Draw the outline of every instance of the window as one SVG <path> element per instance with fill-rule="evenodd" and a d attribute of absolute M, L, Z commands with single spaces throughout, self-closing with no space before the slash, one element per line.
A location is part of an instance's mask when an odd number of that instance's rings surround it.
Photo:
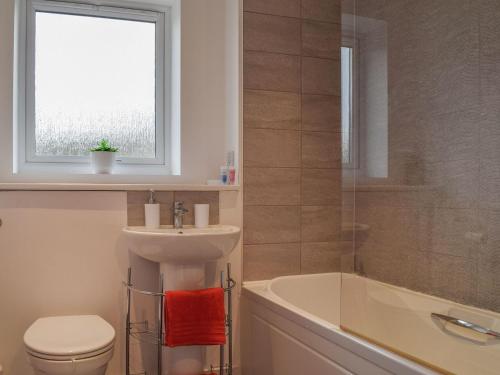
<path fill-rule="evenodd" d="M 341 139 L 342 145 L 342 162 L 345 167 L 352 168 L 356 168 L 358 160 L 357 155 L 357 118 L 355 110 L 355 103 L 357 91 L 356 88 L 356 75 L 354 49 L 354 45 L 353 40 L 344 40 L 341 49 L 341 127 L 342 135 Z"/>
<path fill-rule="evenodd" d="M 118 158 L 121 165 L 168 165 L 166 148 L 168 131 L 167 97 L 169 92 L 166 77 L 165 63 L 166 59 L 165 14 L 161 12 L 41 0 L 28 0 L 27 13 L 25 97 L 25 122 L 19 138 L 20 156 L 27 164 L 48 166 L 69 163 L 88 163 L 89 151 L 100 139 L 107 139 L 120 150 Z"/>

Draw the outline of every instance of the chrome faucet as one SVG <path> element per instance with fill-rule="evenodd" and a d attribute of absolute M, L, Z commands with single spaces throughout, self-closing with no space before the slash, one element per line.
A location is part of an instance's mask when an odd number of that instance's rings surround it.
<path fill-rule="evenodd" d="M 184 202 L 179 201 L 175 201 L 177 202 L 174 202 L 174 228 L 177 229 L 182 229 L 183 227 L 183 217 L 188 211 L 184 206 Z"/>

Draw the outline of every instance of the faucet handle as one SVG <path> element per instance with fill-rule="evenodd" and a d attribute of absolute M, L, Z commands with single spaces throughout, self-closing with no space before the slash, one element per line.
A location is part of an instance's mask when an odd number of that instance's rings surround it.
<path fill-rule="evenodd" d="M 174 209 L 178 211 L 183 211 L 181 212 L 185 213 L 189 211 L 185 208 L 184 207 L 184 202 L 182 201 L 178 201 L 174 202 Z"/>

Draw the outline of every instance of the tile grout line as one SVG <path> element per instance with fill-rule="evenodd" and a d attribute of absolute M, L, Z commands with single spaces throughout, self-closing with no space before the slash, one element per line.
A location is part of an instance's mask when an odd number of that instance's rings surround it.
<path fill-rule="evenodd" d="M 300 166 L 299 179 L 299 241 L 300 239 L 299 248 L 299 274 L 302 274 L 302 245 L 303 241 L 302 234 L 302 216 L 303 194 L 303 161 L 302 163 L 303 155 L 302 143 L 303 127 L 303 110 L 302 106 L 303 88 L 303 59 L 302 55 L 303 49 L 303 30 L 302 7 L 302 0 L 299 0 L 300 8 L 299 10 L 300 14 L 300 59 L 299 64 L 300 80 L 299 85 L 300 89 L 299 98 L 299 131 L 300 129 L 299 138 Z"/>
<path fill-rule="evenodd" d="M 242 51 L 245 53 L 259 53 L 277 55 L 278 55 L 301 58 L 305 57 L 305 58 L 321 60 L 335 62 L 340 63 L 340 55 L 336 58 L 322 57 L 306 55 L 302 54 L 302 44 L 301 46 L 301 50 L 299 54 L 288 53 L 284 52 L 269 51 L 265 50 L 260 50 L 248 49 L 246 48 Z M 302 25 L 301 23 L 300 28 L 302 31 Z"/>
<path fill-rule="evenodd" d="M 267 13 L 251 10 L 243 10 L 244 13 L 254 14 L 267 16 L 278 17 L 297 20 L 302 21 L 307 21 L 314 22 L 331 25 L 337 25 L 341 26 L 343 24 L 340 22 L 336 22 L 324 20 L 321 20 L 313 18 L 303 18 L 302 13 L 302 7 L 301 7 L 300 11 L 300 15 L 297 17 L 284 15 Z M 302 1 L 301 4 L 302 5 Z"/>
<path fill-rule="evenodd" d="M 340 63 L 340 56 L 335 58 L 331 57 L 318 56 L 307 54 L 303 54 L 302 49 L 302 44 L 301 46 L 301 50 L 299 54 L 290 53 L 278 51 L 273 51 L 257 49 L 250 49 L 246 48 L 245 47 L 244 52 L 258 53 L 263 53 L 281 55 L 296 57 L 298 57 L 303 58 L 301 57 L 316 59 L 321 60 L 332 61 Z M 302 25 L 301 23 L 300 27 L 301 33 L 302 31 Z"/>
<path fill-rule="evenodd" d="M 246 88 L 243 88 L 243 91 L 267 92 L 270 93 L 284 93 L 298 95 L 302 94 L 300 92 L 271 89 Z M 327 97 L 330 98 L 341 98 L 341 94 L 333 94 L 313 93 L 304 93 L 304 95 L 309 96 Z"/>

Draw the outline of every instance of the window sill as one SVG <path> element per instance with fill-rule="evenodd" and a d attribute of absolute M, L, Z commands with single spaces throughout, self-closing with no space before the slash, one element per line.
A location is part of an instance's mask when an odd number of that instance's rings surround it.
<path fill-rule="evenodd" d="M 0 183 L 0 191 L 140 191 L 153 189 L 159 191 L 240 191 L 240 185 L 217 185 L 195 184 L 112 184 L 90 183 Z"/>

